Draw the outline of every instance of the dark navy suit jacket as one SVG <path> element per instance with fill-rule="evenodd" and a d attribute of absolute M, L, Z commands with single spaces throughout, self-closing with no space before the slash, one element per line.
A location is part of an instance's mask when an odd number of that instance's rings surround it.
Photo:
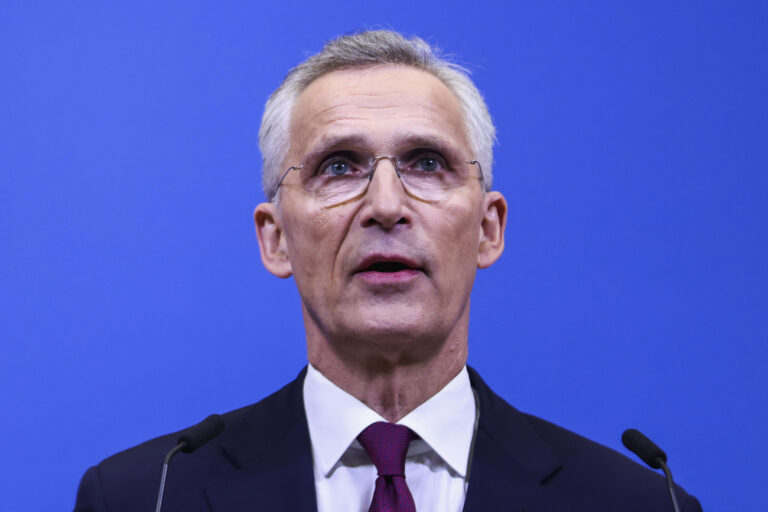
<path fill-rule="evenodd" d="M 672 511 L 672 506 L 663 477 L 612 450 L 538 418 L 519 412 L 491 391 L 475 371 L 469 368 L 470 379 L 479 399 L 479 422 L 471 460 L 469 485 L 464 510 L 468 512 L 495 511 L 594 512 L 598 511 L 625 512 Z M 221 435 L 192 454 L 179 454 L 170 466 L 163 505 L 164 512 L 223 512 L 268 511 L 316 512 L 316 504 L 311 446 L 303 403 L 304 372 L 296 380 L 260 402 L 224 415 L 227 425 Z M 137 512 L 154 510 L 163 458 L 176 442 L 177 434 L 155 439 L 110 457 L 87 471 L 80 484 L 75 512 Z M 693 512 L 702 510 L 697 500 L 678 487 L 678 498 L 683 511 Z"/>

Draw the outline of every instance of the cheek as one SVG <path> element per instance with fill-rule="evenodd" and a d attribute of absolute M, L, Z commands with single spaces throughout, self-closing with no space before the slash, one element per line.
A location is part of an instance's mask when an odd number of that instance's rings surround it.
<path fill-rule="evenodd" d="M 293 211 L 284 216 L 284 223 L 286 230 L 286 236 L 288 255 L 293 265 L 295 275 L 299 279 L 303 276 L 312 276 L 319 273 L 327 275 L 330 269 L 322 267 L 333 264 L 338 247 L 339 229 L 333 229 L 340 222 L 327 210 L 317 208 Z"/>
<path fill-rule="evenodd" d="M 477 265 L 477 259 L 480 229 L 480 219 L 474 204 L 459 203 L 443 207 L 442 216 L 443 222 L 433 224 L 430 229 L 437 235 L 437 255 L 451 275 L 448 277 L 453 280 L 458 279 L 464 276 L 471 280 Z"/>

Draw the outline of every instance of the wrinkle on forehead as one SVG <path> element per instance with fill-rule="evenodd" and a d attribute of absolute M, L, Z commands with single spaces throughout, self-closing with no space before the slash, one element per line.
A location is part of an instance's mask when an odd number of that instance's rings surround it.
<path fill-rule="evenodd" d="M 435 139 L 450 140 L 450 144 L 469 150 L 463 115 L 458 100 L 442 81 L 427 72 L 406 66 L 385 65 L 370 68 L 335 71 L 321 77 L 309 85 L 299 97 L 292 114 L 291 123 L 291 154 L 293 158 L 299 158 L 312 147 L 322 145 L 323 139 L 350 132 L 363 132 L 371 138 L 388 143 L 404 135 L 398 131 L 417 132 Z"/>

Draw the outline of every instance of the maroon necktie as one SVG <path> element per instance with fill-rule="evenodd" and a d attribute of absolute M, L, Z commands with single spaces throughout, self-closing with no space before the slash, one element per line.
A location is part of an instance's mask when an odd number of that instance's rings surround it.
<path fill-rule="evenodd" d="M 406 484 L 404 472 L 406 456 L 410 441 L 417 437 L 411 430 L 404 426 L 385 422 L 379 422 L 369 425 L 358 437 L 359 441 L 369 455 L 377 469 L 378 475 L 375 485 L 375 489 L 369 512 L 416 512 L 413 498 Z"/>

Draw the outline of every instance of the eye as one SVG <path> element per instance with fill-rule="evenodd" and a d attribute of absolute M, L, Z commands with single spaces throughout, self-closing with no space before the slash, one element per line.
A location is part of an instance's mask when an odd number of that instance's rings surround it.
<path fill-rule="evenodd" d="M 340 176 L 346 174 L 350 171 L 350 167 L 348 163 L 344 161 L 334 161 L 326 166 L 324 170 L 324 174 L 328 174 L 336 176 Z"/>
<path fill-rule="evenodd" d="M 444 159 L 439 154 L 429 151 L 418 151 L 407 159 L 410 163 L 406 167 L 411 171 L 425 173 L 434 173 L 442 171 L 448 171 L 449 168 Z"/>
<path fill-rule="evenodd" d="M 347 176 L 356 172 L 356 168 L 348 159 L 337 157 L 327 160 L 320 165 L 316 174 L 331 177 L 336 177 Z"/>
<path fill-rule="evenodd" d="M 339 150 L 316 159 L 320 164 L 315 169 L 313 177 L 320 178 L 329 179 L 349 177 L 358 177 L 364 174 L 364 156 L 357 151 L 349 150 Z"/>
<path fill-rule="evenodd" d="M 416 168 L 424 171 L 428 171 L 432 172 L 440 169 L 440 165 L 439 161 L 435 158 L 429 157 L 424 157 L 419 159 L 416 164 Z"/>

